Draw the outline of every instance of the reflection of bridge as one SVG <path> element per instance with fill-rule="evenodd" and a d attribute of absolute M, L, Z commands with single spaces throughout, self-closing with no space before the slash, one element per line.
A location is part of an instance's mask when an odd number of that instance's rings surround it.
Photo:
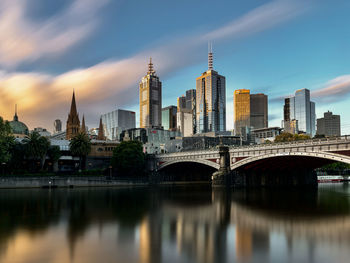
<path fill-rule="evenodd" d="M 310 168 L 314 169 L 330 162 L 341 162 L 350 164 L 350 136 L 344 136 L 331 139 L 321 139 L 302 141 L 245 146 L 229 148 L 226 152 L 226 156 L 223 156 L 223 152 L 218 149 L 214 149 L 199 151 L 193 151 L 174 153 L 156 155 L 155 158 L 157 171 L 173 165 L 181 163 L 196 163 L 211 167 L 218 170 L 222 168 L 223 163 L 228 171 L 236 171 L 240 170 L 251 171 L 256 170 L 260 172 L 262 170 L 287 170 L 291 168 L 300 167 Z"/>

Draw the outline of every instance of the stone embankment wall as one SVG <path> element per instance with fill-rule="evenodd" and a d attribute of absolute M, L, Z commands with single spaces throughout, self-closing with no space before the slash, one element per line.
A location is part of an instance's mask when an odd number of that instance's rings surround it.
<path fill-rule="evenodd" d="M 0 189 L 9 188 L 46 188 L 69 187 L 94 187 L 117 186 L 124 186 L 143 185 L 147 185 L 148 182 L 140 180 L 131 181 L 110 179 L 110 178 L 101 176 L 95 177 L 91 176 L 87 177 L 14 177 L 0 177 Z"/>

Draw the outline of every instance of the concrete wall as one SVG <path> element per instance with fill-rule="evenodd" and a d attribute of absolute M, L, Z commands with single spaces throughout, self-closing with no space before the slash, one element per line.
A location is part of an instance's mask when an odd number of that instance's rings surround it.
<path fill-rule="evenodd" d="M 58 187 L 84 187 L 115 186 L 141 185 L 144 185 L 148 184 L 147 180 L 143 181 L 133 181 L 109 179 L 107 177 L 97 176 L 99 177 L 90 176 L 88 177 L 0 177 L 0 189 L 9 188 L 35 188 Z"/>

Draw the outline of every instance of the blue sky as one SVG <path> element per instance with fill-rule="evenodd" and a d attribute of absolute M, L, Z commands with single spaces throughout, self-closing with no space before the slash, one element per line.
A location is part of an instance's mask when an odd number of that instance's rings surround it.
<path fill-rule="evenodd" d="M 163 83 L 163 107 L 176 103 L 176 98 L 195 86 L 195 78 L 207 69 L 207 42 L 213 42 L 214 56 L 214 68 L 227 78 L 227 128 L 233 128 L 233 90 L 243 88 L 250 89 L 252 93 L 263 92 L 269 96 L 269 126 L 279 126 L 282 118 L 283 97 L 293 94 L 299 88 L 309 88 L 316 105 L 317 118 L 328 110 L 341 115 L 342 134 L 350 134 L 350 117 L 348 113 L 350 98 L 350 28 L 350 1 L 300 0 L 283 0 L 267 1 L 257 0 L 233 1 L 179 0 L 175 1 L 159 0 L 138 1 L 128 0 L 65 0 L 57 1 L 35 0 L 3 0 L 0 5 L 0 105 L 1 115 L 8 119 L 12 119 L 14 104 L 18 103 L 20 119 L 32 128 L 42 126 L 52 129 L 54 119 L 59 118 L 66 122 L 73 87 L 76 91 L 79 113 L 85 115 L 88 127 L 98 126 L 99 114 L 118 108 L 129 109 L 138 112 L 138 83 L 147 70 L 148 59 L 152 55 L 156 71 Z"/>

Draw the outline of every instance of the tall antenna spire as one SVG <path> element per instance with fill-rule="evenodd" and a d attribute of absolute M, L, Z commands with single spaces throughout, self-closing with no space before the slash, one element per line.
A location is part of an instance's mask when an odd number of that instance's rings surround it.
<path fill-rule="evenodd" d="M 150 61 L 148 65 L 148 74 L 151 74 L 155 73 L 153 66 L 152 59 L 152 57 L 150 57 Z"/>
<path fill-rule="evenodd" d="M 210 42 L 208 42 L 208 70 L 213 70 L 213 56 L 212 47 L 212 43 Z"/>

